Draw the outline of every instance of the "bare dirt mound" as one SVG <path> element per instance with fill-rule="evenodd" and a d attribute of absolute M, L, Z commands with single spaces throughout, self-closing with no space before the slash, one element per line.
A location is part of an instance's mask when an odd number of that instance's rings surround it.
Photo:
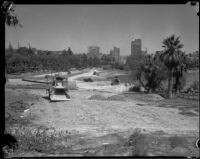
<path fill-rule="evenodd" d="M 126 101 L 125 97 L 121 95 L 114 95 L 109 97 L 108 96 L 107 100 L 114 101 Z"/>
<path fill-rule="evenodd" d="M 164 99 L 164 98 L 157 94 L 139 94 L 133 93 L 135 94 L 126 94 L 114 95 L 107 97 L 97 94 L 93 95 L 88 99 L 93 100 L 101 100 L 116 101 L 126 101 L 130 99 L 134 100 L 147 101 L 160 101 Z"/>
<path fill-rule="evenodd" d="M 124 94 L 124 95 L 127 99 L 136 100 L 147 102 L 152 102 L 161 101 L 165 99 L 166 98 L 164 98 L 161 96 L 157 94 L 152 94 L 138 93 L 127 93 L 129 94 Z"/>
<path fill-rule="evenodd" d="M 91 100 L 106 100 L 107 98 L 106 97 L 101 95 L 95 94 L 96 95 L 93 95 L 87 99 Z"/>
<path fill-rule="evenodd" d="M 148 97 L 146 98 L 156 101 L 163 100 L 164 98 L 157 94 L 149 94 L 145 96 Z"/>
<path fill-rule="evenodd" d="M 89 97 L 89 100 L 100 100 L 115 101 L 126 101 L 125 97 L 121 95 L 115 95 L 107 97 L 101 95 L 95 94 L 97 95 L 91 95 L 93 96 Z"/>

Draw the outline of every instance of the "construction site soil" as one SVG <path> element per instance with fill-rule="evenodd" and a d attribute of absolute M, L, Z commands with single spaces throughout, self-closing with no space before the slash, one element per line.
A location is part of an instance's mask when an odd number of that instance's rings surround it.
<path fill-rule="evenodd" d="M 7 131 L 17 137 L 22 146 L 17 151 L 8 154 L 10 157 L 17 156 L 19 157 L 24 156 L 86 156 L 96 155 L 99 156 L 118 155 L 122 156 L 139 155 L 146 155 L 153 156 L 157 155 L 176 156 L 199 156 L 198 148 L 194 145 L 199 133 L 199 101 L 193 101 L 178 99 L 167 100 L 158 95 L 154 94 L 128 93 L 106 92 L 98 90 L 86 89 L 71 90 L 70 93 L 72 100 L 64 102 L 50 102 L 45 89 L 27 89 L 11 87 L 12 83 L 9 88 L 5 88 L 5 107 Z M 50 140 L 47 133 L 35 135 L 33 130 L 43 127 L 41 130 L 52 129 L 54 134 L 59 134 L 61 131 L 63 134 Z M 34 144 L 27 142 L 32 140 L 36 142 Z M 76 78 L 80 78 L 79 74 Z M 41 141 L 45 144 L 44 146 Z"/>

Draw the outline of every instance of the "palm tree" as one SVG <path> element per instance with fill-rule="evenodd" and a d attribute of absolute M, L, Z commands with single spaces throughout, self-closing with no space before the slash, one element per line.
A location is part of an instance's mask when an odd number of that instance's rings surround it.
<path fill-rule="evenodd" d="M 180 64 L 175 68 L 174 72 L 173 76 L 174 74 L 175 79 L 174 88 L 176 93 L 180 93 L 179 92 L 181 88 L 181 82 L 180 80 L 183 76 L 183 72 L 187 71 L 186 60 L 186 56 L 184 52 L 179 52 L 179 56 Z"/>
<path fill-rule="evenodd" d="M 181 48 L 183 48 L 183 44 L 181 44 L 180 37 L 175 37 L 175 35 L 171 35 L 173 36 L 167 37 L 167 38 L 163 40 L 162 44 L 164 45 L 162 46 L 164 49 L 160 57 L 161 61 L 164 63 L 168 70 L 168 98 L 170 98 L 172 97 L 173 79 L 173 73 L 177 67 L 178 66 L 181 64 L 180 55 Z"/>
<path fill-rule="evenodd" d="M 14 7 L 15 7 L 13 3 L 14 2 L 10 2 L 4 1 L 3 5 L 1 7 L 3 14 L 4 12 L 5 18 L 5 22 L 7 26 L 18 26 L 22 27 L 22 26 L 19 21 L 17 15 L 16 16 L 15 11 Z"/>

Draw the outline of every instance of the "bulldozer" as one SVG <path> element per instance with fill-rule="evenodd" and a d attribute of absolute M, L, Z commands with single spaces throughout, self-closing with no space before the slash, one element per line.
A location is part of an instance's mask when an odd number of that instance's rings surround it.
<path fill-rule="evenodd" d="M 49 82 L 48 81 L 49 85 L 49 86 L 47 90 L 46 90 L 49 96 L 50 102 L 57 101 L 67 101 L 71 100 L 71 98 L 68 93 L 68 82 L 67 78 L 62 77 L 60 76 L 56 76 L 56 75 L 52 77 L 51 78 Z"/>
<path fill-rule="evenodd" d="M 23 78 L 22 81 L 32 82 L 37 83 L 47 84 L 47 86 L 46 93 L 47 93 L 50 100 L 50 102 L 55 101 L 67 101 L 71 100 L 71 98 L 68 93 L 69 87 L 68 82 L 68 78 L 60 76 L 59 74 L 55 74 L 54 77 L 51 73 L 51 75 L 46 75 L 45 78 L 47 81 L 40 80 L 28 79 Z"/>

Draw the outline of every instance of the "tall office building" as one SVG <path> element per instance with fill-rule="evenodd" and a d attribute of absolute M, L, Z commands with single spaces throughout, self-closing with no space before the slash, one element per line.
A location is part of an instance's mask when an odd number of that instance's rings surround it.
<path fill-rule="evenodd" d="M 142 50 L 142 40 L 140 39 L 135 39 L 135 40 L 131 42 L 131 66 L 133 77 L 133 79 L 137 79 L 137 75 L 136 77 L 138 66 L 139 68 L 140 64 L 142 57 L 142 53 L 143 55 Z"/>
<path fill-rule="evenodd" d="M 120 61 L 120 48 L 114 47 L 113 50 L 110 51 L 110 55 L 112 58 L 114 63 L 119 63 Z"/>
<path fill-rule="evenodd" d="M 135 40 L 131 42 L 131 55 L 134 56 L 139 54 L 139 56 L 142 52 L 142 40 L 140 39 L 135 39 Z"/>
<path fill-rule="evenodd" d="M 87 56 L 90 58 L 98 57 L 99 59 L 101 57 L 100 48 L 101 47 L 95 46 L 89 46 L 88 48 L 88 52 Z"/>

